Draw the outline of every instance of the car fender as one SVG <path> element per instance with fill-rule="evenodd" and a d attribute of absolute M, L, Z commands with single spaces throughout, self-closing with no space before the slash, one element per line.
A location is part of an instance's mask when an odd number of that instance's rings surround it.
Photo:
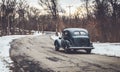
<path fill-rule="evenodd" d="M 57 44 L 58 42 L 59 47 L 61 47 L 61 40 L 60 39 L 56 39 L 54 42 L 54 46 L 56 42 Z"/>

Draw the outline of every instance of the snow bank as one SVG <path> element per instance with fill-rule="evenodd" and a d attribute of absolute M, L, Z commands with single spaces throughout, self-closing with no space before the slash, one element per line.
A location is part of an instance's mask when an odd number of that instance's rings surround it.
<path fill-rule="evenodd" d="M 9 44 L 12 40 L 18 38 L 23 37 L 25 36 L 18 35 L 14 35 L 12 36 L 6 36 L 0 37 L 0 72 L 10 72 L 9 67 L 12 62 L 12 61 L 9 56 L 9 54 L 10 44 Z"/>
<path fill-rule="evenodd" d="M 53 35 L 50 37 L 54 40 L 55 40 L 59 38 L 60 36 L 61 38 L 61 34 L 59 32 L 58 35 L 59 36 Z"/>
<path fill-rule="evenodd" d="M 27 36 L 35 36 L 42 35 L 42 33 L 35 32 L 33 35 L 16 35 L 4 36 L 0 37 L 0 72 L 11 72 L 9 69 L 9 67 L 12 62 L 12 61 L 9 56 L 10 42 L 14 39 L 15 39 Z"/>
<path fill-rule="evenodd" d="M 93 43 L 93 45 L 95 49 L 92 50 L 92 53 L 103 55 L 113 56 L 120 57 L 120 43 Z M 54 35 L 50 37 L 53 38 L 51 39 L 55 40 L 59 38 L 60 37 Z"/>
<path fill-rule="evenodd" d="M 114 56 L 120 57 L 120 43 L 93 43 L 93 46 L 96 48 L 92 50 L 92 53 L 103 55 Z"/>

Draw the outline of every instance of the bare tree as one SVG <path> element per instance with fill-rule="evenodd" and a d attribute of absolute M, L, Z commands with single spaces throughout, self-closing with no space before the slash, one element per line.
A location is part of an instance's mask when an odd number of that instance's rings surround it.
<path fill-rule="evenodd" d="M 2 30 L 3 35 L 9 34 L 13 33 L 11 34 L 15 33 L 11 30 L 13 30 L 12 26 L 14 22 L 15 14 L 15 9 L 17 2 L 16 4 L 16 0 L 2 0 L 1 9 L 1 18 L 2 28 L 3 32 Z"/>
<path fill-rule="evenodd" d="M 33 20 L 34 18 L 34 22 L 37 28 L 37 31 L 40 32 L 40 19 L 39 21 L 40 14 L 40 10 L 34 7 L 31 7 L 30 9 L 33 15 L 32 16 Z M 43 31 L 43 30 L 42 29 L 42 31 Z"/>
<path fill-rule="evenodd" d="M 26 23 L 26 16 L 24 16 L 28 14 L 26 14 L 27 12 L 27 8 L 28 10 L 29 6 L 25 0 L 19 0 L 18 4 L 17 5 L 17 12 L 19 16 L 18 26 L 19 28 L 19 33 L 21 34 L 25 34 L 25 26 L 26 28 L 25 24 L 26 25 L 25 21 Z"/>
<path fill-rule="evenodd" d="M 106 0 L 95 0 L 95 15 L 97 22 L 97 26 L 99 27 L 97 27 L 99 31 L 99 40 L 98 38 L 99 41 L 104 39 L 105 41 L 107 38 L 107 37 L 105 33 L 106 29 L 105 31 L 106 27 L 106 21 L 108 13 L 108 6 L 109 8 L 108 1 Z"/>
<path fill-rule="evenodd" d="M 49 12 L 51 14 L 54 21 L 54 23 L 56 26 L 56 35 L 58 35 L 58 15 L 59 17 L 58 12 L 58 4 L 57 0 L 39 0 L 39 5 L 41 5 L 45 11 L 46 9 L 48 14 Z"/>
<path fill-rule="evenodd" d="M 116 40 L 120 40 L 119 35 L 120 35 L 119 30 L 119 28 L 120 24 L 119 26 L 120 14 L 120 1 L 118 0 L 107 0 L 109 1 L 111 5 L 111 10 L 112 8 L 111 12 L 111 16 L 112 14 L 111 19 L 111 24 L 112 22 L 111 29 L 113 30 L 110 30 L 114 33 L 112 33 L 115 37 L 114 38 L 114 42 Z M 114 28 L 112 28 L 112 25 L 114 25 Z"/>

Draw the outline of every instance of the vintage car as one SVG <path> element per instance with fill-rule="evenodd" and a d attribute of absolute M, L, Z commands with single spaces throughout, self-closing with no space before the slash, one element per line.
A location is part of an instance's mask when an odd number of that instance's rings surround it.
<path fill-rule="evenodd" d="M 90 38 L 87 30 L 82 28 L 67 28 L 62 31 L 62 35 L 61 38 L 60 36 L 58 40 L 57 38 L 54 42 L 55 50 L 58 51 L 59 51 L 60 48 L 63 48 L 65 51 L 67 53 L 71 51 L 81 50 L 81 49 L 86 51 L 88 54 L 91 53 L 91 50 L 94 49 L 94 48 L 91 42 L 90 43 Z"/>

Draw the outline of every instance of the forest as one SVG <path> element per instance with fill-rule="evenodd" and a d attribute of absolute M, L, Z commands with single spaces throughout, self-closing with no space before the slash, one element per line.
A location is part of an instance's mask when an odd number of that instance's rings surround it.
<path fill-rule="evenodd" d="M 65 15 L 65 10 L 60 6 L 59 1 L 60 0 L 38 0 L 38 4 L 40 5 L 42 9 L 39 9 L 35 7 L 30 6 L 27 0 L 1 0 L 0 3 L 0 36 L 13 35 L 21 35 L 32 34 L 33 29 L 34 30 L 39 31 L 44 33 L 44 31 L 56 31 L 56 35 L 59 31 L 60 32 L 65 28 L 77 27 L 78 28 L 84 28 L 88 30 L 90 34 L 91 40 L 95 42 L 120 42 L 120 4 L 120 0 L 81 0 L 82 4 L 81 6 L 81 2 L 78 8 L 76 8 L 75 14 L 71 14 L 69 10 L 69 16 Z M 84 12 L 83 9 L 80 8 L 84 8 Z M 44 9 L 44 13 L 42 13 L 43 11 Z M 59 14 L 62 13 L 62 15 Z"/>

